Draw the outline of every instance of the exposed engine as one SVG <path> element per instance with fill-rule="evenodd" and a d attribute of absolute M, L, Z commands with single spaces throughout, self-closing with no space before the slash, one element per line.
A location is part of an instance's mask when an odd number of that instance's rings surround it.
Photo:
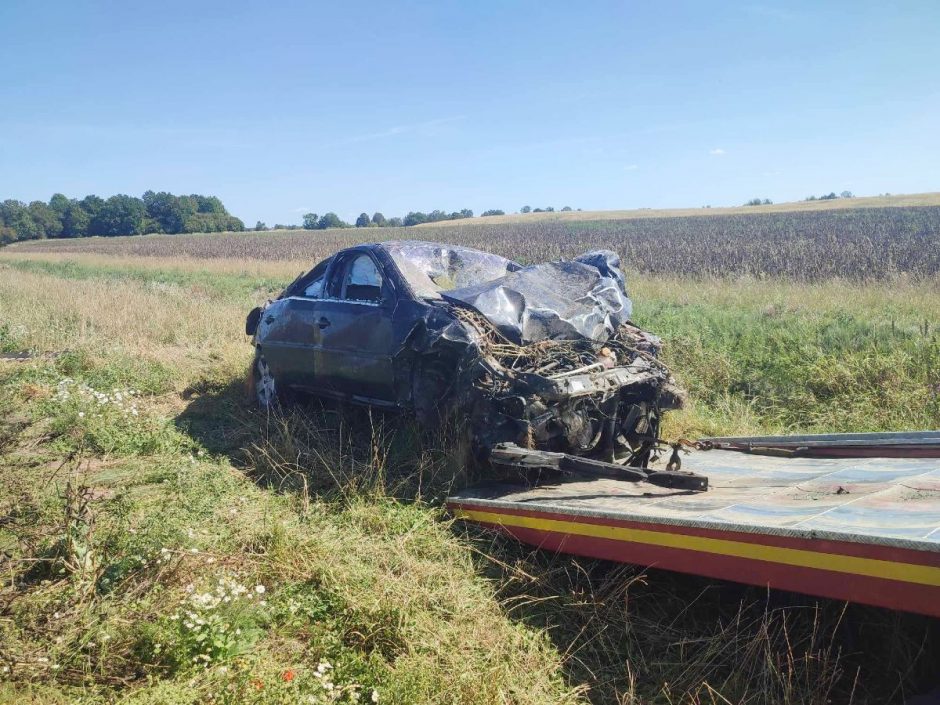
<path fill-rule="evenodd" d="M 505 338 L 487 318 L 467 307 L 454 306 L 454 314 L 478 334 L 476 358 L 470 362 L 471 386 L 474 392 L 471 416 L 478 439 L 484 444 L 512 443 L 524 448 L 561 452 L 636 467 L 646 467 L 657 442 L 662 411 L 682 407 L 683 397 L 666 366 L 658 360 L 660 339 L 626 322 L 602 344 L 592 340 L 546 340 L 518 345 Z"/>

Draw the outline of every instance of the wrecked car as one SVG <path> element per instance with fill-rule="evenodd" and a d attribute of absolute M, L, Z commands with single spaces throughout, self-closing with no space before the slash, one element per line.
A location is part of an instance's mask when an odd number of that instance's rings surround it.
<path fill-rule="evenodd" d="M 356 246 L 340 251 L 297 278 L 276 299 L 250 312 L 245 332 L 254 338 L 255 354 L 252 377 L 254 394 L 261 407 L 269 407 L 288 391 L 301 391 L 375 406 L 408 410 L 426 426 L 454 416 L 471 433 L 473 446 L 494 465 L 603 473 L 616 469 L 645 469 L 658 445 L 662 412 L 681 406 L 683 397 L 666 366 L 658 358 L 661 340 L 630 323 L 632 301 L 628 298 L 618 256 L 610 251 L 594 251 L 573 259 L 525 266 L 500 256 L 453 245 L 414 241 L 399 241 Z M 659 484 L 689 485 L 677 472 L 670 478 L 660 473 Z M 633 479 L 649 479 L 650 472 L 635 471 Z"/>

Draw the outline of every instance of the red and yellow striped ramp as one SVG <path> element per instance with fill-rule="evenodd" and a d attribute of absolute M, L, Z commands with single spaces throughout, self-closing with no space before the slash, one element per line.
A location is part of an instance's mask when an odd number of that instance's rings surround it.
<path fill-rule="evenodd" d="M 693 453 L 683 467 L 709 476 L 711 489 L 701 494 L 609 479 L 569 480 L 533 488 L 501 484 L 470 488 L 448 498 L 448 507 L 455 517 L 502 530 L 523 542 L 545 550 L 671 570 L 940 617 L 940 461 L 933 459 L 867 458 L 811 459 L 760 457 L 725 451 Z"/>

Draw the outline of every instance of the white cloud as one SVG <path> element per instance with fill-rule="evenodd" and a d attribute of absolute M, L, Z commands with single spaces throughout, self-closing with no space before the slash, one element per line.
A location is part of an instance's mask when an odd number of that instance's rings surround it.
<path fill-rule="evenodd" d="M 293 209 L 293 212 L 298 213 L 306 213 L 310 212 L 311 209 L 308 207 L 300 207 Z"/>
<path fill-rule="evenodd" d="M 709 155 L 716 156 L 722 156 L 726 153 L 724 149 L 720 148 L 714 148 L 709 151 Z"/>
<path fill-rule="evenodd" d="M 635 171 L 639 169 L 638 165 L 634 163 L 635 164 L 629 164 L 624 166 L 624 170 L 627 171 Z"/>

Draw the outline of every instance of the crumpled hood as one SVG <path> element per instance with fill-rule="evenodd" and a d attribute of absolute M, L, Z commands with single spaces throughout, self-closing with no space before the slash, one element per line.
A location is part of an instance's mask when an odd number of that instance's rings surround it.
<path fill-rule="evenodd" d="M 587 253 L 572 260 L 564 260 L 525 267 L 494 280 L 440 293 L 443 298 L 468 304 L 485 316 L 509 339 L 517 343 L 529 343 L 547 339 L 576 339 L 585 338 L 600 342 L 605 342 L 617 328 L 631 317 L 632 303 L 625 292 L 625 280 L 618 255 L 607 249 Z"/>

